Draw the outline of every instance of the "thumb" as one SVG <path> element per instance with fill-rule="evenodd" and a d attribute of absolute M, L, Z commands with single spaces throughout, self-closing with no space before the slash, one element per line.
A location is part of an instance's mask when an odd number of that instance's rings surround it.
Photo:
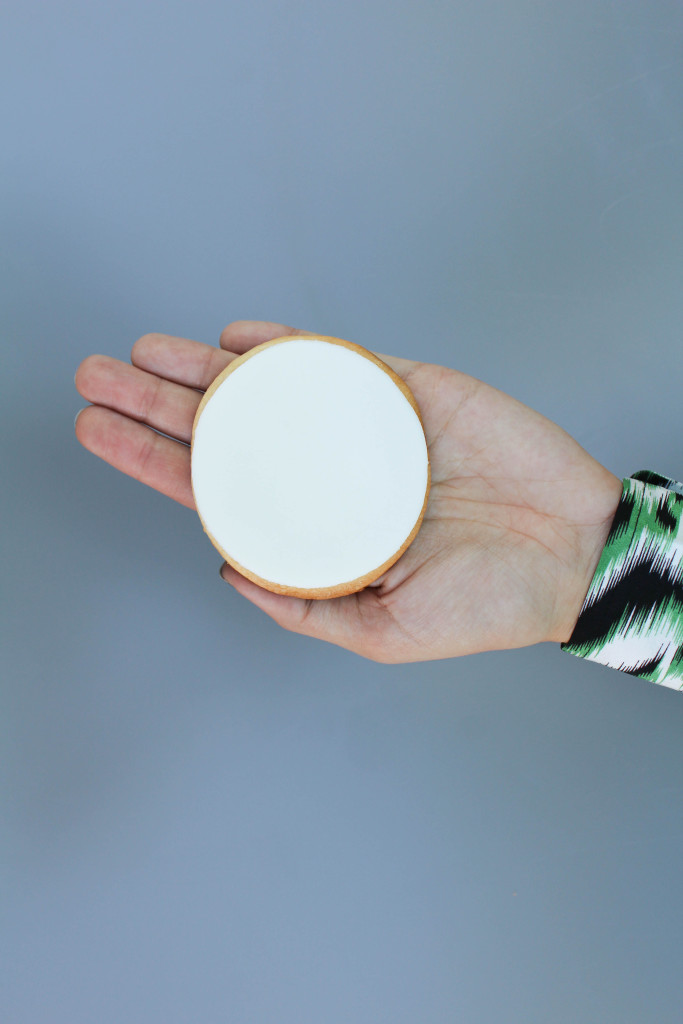
<path fill-rule="evenodd" d="M 225 561 L 220 568 L 220 576 L 244 597 L 259 608 L 286 630 L 330 642 L 375 661 L 382 661 L 381 644 L 387 613 L 376 590 L 371 587 L 346 596 L 327 599 L 307 599 L 276 593 L 261 587 L 240 573 Z"/>

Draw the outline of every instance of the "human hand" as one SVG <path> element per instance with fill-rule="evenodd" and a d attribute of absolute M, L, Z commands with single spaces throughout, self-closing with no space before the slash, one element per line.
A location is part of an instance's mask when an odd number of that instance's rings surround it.
<path fill-rule="evenodd" d="M 446 367 L 375 353 L 408 384 L 419 406 L 430 456 L 431 488 L 423 521 L 415 540 L 386 573 L 363 590 L 337 599 L 311 600 L 274 593 L 258 586 L 225 562 L 220 573 L 242 595 L 287 630 L 331 642 L 377 662 L 398 663 L 431 660 L 569 639 L 602 551 L 622 492 L 622 481 L 598 463 L 559 426 L 513 398 L 475 378 Z M 132 346 L 131 365 L 104 355 L 89 355 L 78 367 L 75 381 L 78 392 L 91 403 L 78 418 L 75 435 L 83 446 L 113 466 L 195 510 L 190 480 L 190 443 L 193 421 L 204 390 L 233 359 L 263 342 L 286 335 L 317 336 L 285 325 L 258 321 L 235 321 L 222 331 L 219 347 L 156 333 L 143 336 Z"/>

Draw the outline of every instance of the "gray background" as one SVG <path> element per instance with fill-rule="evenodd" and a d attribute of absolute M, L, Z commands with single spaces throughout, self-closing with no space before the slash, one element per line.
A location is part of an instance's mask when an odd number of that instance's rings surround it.
<path fill-rule="evenodd" d="M 76 3 L 33 1 L 4 7 L 1 36 L 2 160 L 3 557 L 1 1014 L 4 1024 L 239 1024 L 423 1024 L 639 1024 L 680 1022 L 683 921 L 683 694 L 571 656 L 554 644 L 398 667 L 376 664 L 330 644 L 286 632 L 217 577 L 221 561 L 195 514 L 118 472 L 78 445 L 73 432 L 75 367 L 92 351 L 127 360 L 136 337 L 155 330 L 215 343 L 234 318 L 274 320 L 356 341 L 372 349 L 456 367 L 484 379 L 553 419 L 620 478 L 645 467 L 683 480 L 681 429 L 682 328 L 683 8 L 660 0 L 424 2 Z"/>

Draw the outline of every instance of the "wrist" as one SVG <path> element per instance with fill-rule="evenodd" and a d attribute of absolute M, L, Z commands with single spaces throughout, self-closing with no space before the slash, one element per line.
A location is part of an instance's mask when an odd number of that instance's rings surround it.
<path fill-rule="evenodd" d="M 572 635 L 607 541 L 615 515 L 623 493 L 623 483 L 621 479 L 606 470 L 604 484 L 594 494 L 595 502 L 594 506 L 596 517 L 591 524 L 576 524 L 578 557 L 572 575 L 558 598 L 556 624 L 550 638 L 552 642 L 567 643 Z"/>

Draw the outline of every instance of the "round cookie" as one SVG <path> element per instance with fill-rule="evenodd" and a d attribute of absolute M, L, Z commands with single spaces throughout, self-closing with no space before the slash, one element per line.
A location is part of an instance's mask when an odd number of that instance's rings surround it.
<path fill-rule="evenodd" d="M 358 592 L 385 573 L 415 539 L 424 516 L 431 480 L 428 448 L 417 403 L 406 383 L 375 354 L 357 344 L 333 337 L 289 335 L 263 343 L 234 359 L 212 382 L 200 402 L 193 425 L 191 444 L 191 481 L 196 508 L 206 535 L 225 560 L 246 577 L 269 591 L 307 598 L 326 599 Z"/>

